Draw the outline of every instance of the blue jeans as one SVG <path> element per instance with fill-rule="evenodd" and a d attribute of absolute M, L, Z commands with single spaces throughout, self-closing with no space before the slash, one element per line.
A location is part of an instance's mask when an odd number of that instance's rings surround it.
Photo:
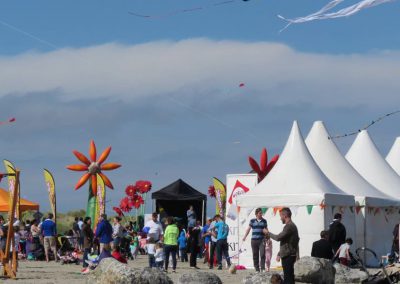
<path fill-rule="evenodd" d="M 84 249 L 83 260 L 83 266 L 84 268 L 88 267 L 88 263 L 86 263 L 86 260 L 88 260 L 88 256 L 90 252 L 91 249 L 90 248 L 86 248 Z"/>
<path fill-rule="evenodd" d="M 168 270 L 169 258 L 170 254 L 172 255 L 173 269 L 174 270 L 176 270 L 177 262 L 176 256 L 178 247 L 177 245 L 166 245 L 164 246 L 165 264 L 165 270 Z"/>
<path fill-rule="evenodd" d="M 154 254 L 148 254 L 149 267 L 152 268 L 152 267 L 156 267 L 155 259 Z"/>

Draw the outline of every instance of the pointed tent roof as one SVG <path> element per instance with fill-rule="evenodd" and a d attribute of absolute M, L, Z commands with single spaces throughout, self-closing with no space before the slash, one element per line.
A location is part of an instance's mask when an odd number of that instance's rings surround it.
<path fill-rule="evenodd" d="M 366 130 L 362 130 L 357 136 L 345 157 L 350 163 L 368 182 L 381 191 L 395 198 L 400 198 L 400 177 L 383 158 Z"/>
<path fill-rule="evenodd" d="M 325 198 L 325 203 L 331 205 L 354 206 L 354 196 L 348 195 L 332 184 L 322 172 L 313 159 L 306 146 L 302 137 L 300 130 L 296 121 L 294 121 L 288 140 L 279 160 L 269 174 L 253 189 L 248 193 L 237 198 L 238 205 L 243 207 L 270 206 L 292 206 L 319 205 Z"/>
<path fill-rule="evenodd" d="M 188 184 L 181 179 L 178 180 L 163 188 L 157 191 L 152 193 L 152 199 L 167 200 L 206 200 L 207 196 L 198 191 Z"/>
<path fill-rule="evenodd" d="M 399 176 L 400 174 L 400 137 L 397 137 L 386 158 L 386 160 L 389 164 L 395 171 Z"/>
<path fill-rule="evenodd" d="M 399 205 L 400 201 L 396 201 L 391 197 L 379 191 L 365 180 L 350 164 L 339 151 L 335 143 L 331 140 L 323 122 L 321 121 L 315 121 L 308 135 L 305 142 L 312 156 L 317 164 L 323 172 L 330 180 L 334 184 L 345 192 L 358 197 L 368 197 L 368 204 L 376 206 L 392 206 Z"/>

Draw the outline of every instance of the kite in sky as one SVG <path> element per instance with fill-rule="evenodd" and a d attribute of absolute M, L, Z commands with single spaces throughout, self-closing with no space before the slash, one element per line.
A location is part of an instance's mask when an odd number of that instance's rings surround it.
<path fill-rule="evenodd" d="M 304 17 L 300 17 L 292 19 L 287 19 L 280 15 L 277 16 L 289 23 L 279 32 L 281 32 L 288 28 L 291 24 L 295 24 L 308 22 L 316 20 L 322 20 L 338 18 L 351 16 L 365 9 L 380 5 L 385 3 L 395 1 L 393 0 L 363 0 L 353 5 L 344 8 L 335 12 L 327 13 L 327 12 L 335 7 L 345 0 L 332 0 L 328 4 L 318 11 L 314 13 Z"/>
<path fill-rule="evenodd" d="M 158 19 L 165 18 L 177 15 L 178 14 L 184 13 L 193 12 L 204 10 L 234 3 L 239 1 L 246 2 L 251 1 L 249 0 L 226 0 L 224 1 L 216 2 L 212 4 L 201 6 L 182 9 L 166 12 L 162 14 L 156 14 L 152 15 L 146 14 L 142 14 L 130 11 L 129 14 L 133 16 L 144 18 L 149 18 Z"/>
<path fill-rule="evenodd" d="M 14 118 L 10 118 L 9 120 L 5 121 L 0 121 L 0 125 L 3 125 L 12 123 L 16 121 L 16 119 Z"/>

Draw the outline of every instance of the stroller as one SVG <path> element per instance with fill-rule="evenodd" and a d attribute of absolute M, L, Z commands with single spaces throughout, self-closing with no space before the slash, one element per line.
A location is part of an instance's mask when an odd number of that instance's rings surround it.
<path fill-rule="evenodd" d="M 80 263 L 80 258 L 77 250 L 75 250 L 71 252 L 68 252 L 65 254 L 61 256 L 59 256 L 60 258 L 60 262 L 62 265 L 65 264 L 69 264 L 74 263 L 77 265 L 81 264 Z"/>
<path fill-rule="evenodd" d="M 74 263 L 78 266 L 80 264 L 80 260 L 78 252 L 78 250 L 74 249 L 71 242 L 69 238 L 63 237 L 61 237 L 61 245 L 57 253 L 59 258 L 60 258 L 61 264 L 69 264 Z"/>

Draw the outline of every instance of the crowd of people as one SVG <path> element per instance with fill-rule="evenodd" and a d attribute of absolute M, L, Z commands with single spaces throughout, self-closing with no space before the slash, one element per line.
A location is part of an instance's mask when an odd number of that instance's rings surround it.
<path fill-rule="evenodd" d="M 228 269 L 231 265 L 231 259 L 227 240 L 229 233 L 229 227 L 220 215 L 216 215 L 202 226 L 192 206 L 187 211 L 187 225 L 177 222 L 173 216 L 165 216 L 160 222 L 158 213 L 152 213 L 152 218 L 141 227 L 135 222 L 130 222 L 125 227 L 121 223 L 121 218 L 117 216 L 110 222 L 105 214 L 101 216 L 94 232 L 92 228 L 92 221 L 90 217 L 82 218 L 76 217 L 71 230 L 67 233 L 63 243 L 58 245 L 62 249 L 66 242 L 76 252 L 82 252 L 83 273 L 90 271 L 93 255 L 97 255 L 97 262 L 106 257 L 113 257 L 122 263 L 127 263 L 128 259 L 135 260 L 139 254 L 148 256 L 148 266 L 158 268 L 167 272 L 171 268 L 175 272 L 179 262 L 188 264 L 190 268 L 199 269 L 197 264 L 198 258 L 208 265 L 210 270 L 216 266 L 220 271 L 224 266 L 224 260 Z M 261 207 L 255 210 L 255 218 L 251 219 L 243 238 L 245 243 L 251 230 L 251 245 L 254 267 L 257 272 L 270 271 L 272 252 L 272 240 L 279 242 L 280 246 L 276 260 L 281 262 L 284 274 L 284 283 L 294 283 L 294 264 L 299 256 L 299 236 L 297 228 L 291 218 L 291 212 L 289 208 L 280 209 L 280 217 L 284 226 L 282 231 L 276 234 L 269 231 L 267 220 L 263 218 Z M 43 248 L 44 259 L 48 262 L 51 258 L 57 261 L 62 257 L 61 249 L 57 251 L 57 238 L 56 225 L 53 219 L 54 215 L 50 213 L 47 218 L 43 218 L 40 222 L 36 219 L 23 222 L 16 221 L 13 225 L 15 233 L 15 246 L 11 247 L 10 251 L 16 250 L 22 257 L 30 259 L 29 255 L 39 247 Z M 346 238 L 346 230 L 342 222 L 342 214 L 336 213 L 328 230 L 320 232 L 321 239 L 313 243 L 311 256 L 333 260 L 337 259 L 341 264 L 349 266 L 351 261 L 350 249 L 353 242 L 351 238 Z M 8 225 L 0 215 L 0 247 L 4 252 Z"/>
<path fill-rule="evenodd" d="M 105 214 L 100 217 L 99 222 L 95 231 L 91 229 L 91 220 L 88 216 L 84 219 L 76 218 L 71 230 L 69 239 L 75 249 L 83 252 L 83 266 L 82 273 L 90 272 L 93 255 L 97 255 L 97 261 L 107 257 L 113 257 L 119 261 L 125 263 L 129 260 L 135 260 L 138 255 L 148 255 L 148 266 L 161 269 L 166 272 L 170 269 L 175 273 L 179 262 L 189 264 L 182 264 L 194 269 L 199 269 L 197 262 L 201 259 L 212 269 L 216 266 L 220 271 L 224 267 L 223 263 L 225 260 L 227 269 L 231 264 L 227 239 L 230 229 L 221 216 L 217 215 L 207 221 L 205 225 L 201 227 L 201 221 L 197 220 L 196 214 L 191 205 L 187 213 L 187 224 L 180 223 L 173 216 L 165 216 L 160 222 L 158 213 L 152 213 L 152 218 L 141 227 L 134 222 L 130 222 L 126 227 L 121 224 L 121 218 L 117 216 L 110 222 Z M 51 243 L 47 241 L 46 247 L 51 247 Z"/>

